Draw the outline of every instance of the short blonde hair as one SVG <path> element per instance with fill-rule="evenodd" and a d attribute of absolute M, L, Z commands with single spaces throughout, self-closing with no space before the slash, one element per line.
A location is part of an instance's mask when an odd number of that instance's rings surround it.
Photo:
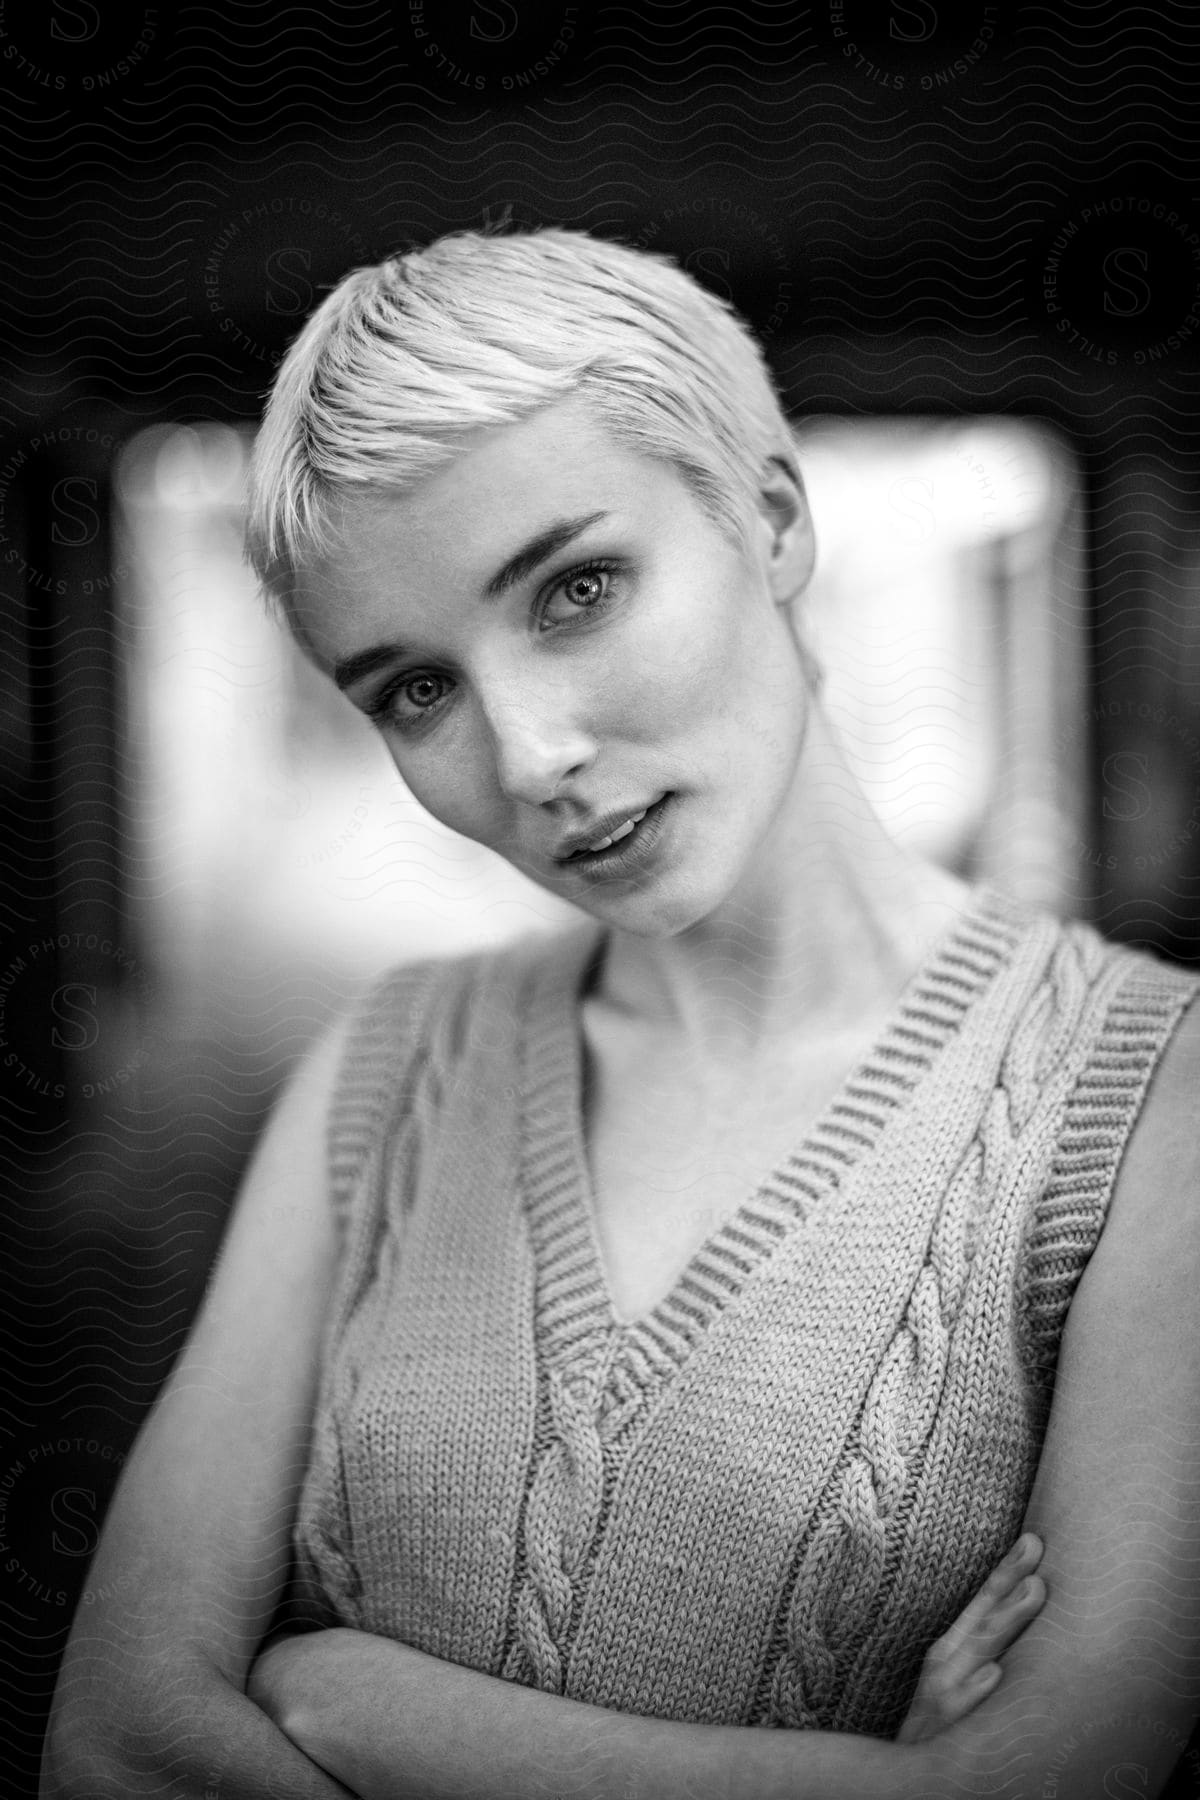
<path fill-rule="evenodd" d="M 294 578 L 306 558 L 331 548 L 340 505 L 356 492 L 403 492 L 454 458 L 456 436 L 473 429 L 517 423 L 572 394 L 584 397 L 601 423 L 627 448 L 672 464 L 712 521 L 735 543 L 744 547 L 765 464 L 775 458 L 797 474 L 791 436 L 768 366 L 748 327 L 729 303 L 702 288 L 667 256 L 554 226 L 525 231 L 461 231 L 347 275 L 307 321 L 277 371 L 252 458 L 246 552 L 269 597 L 291 622 Z"/>

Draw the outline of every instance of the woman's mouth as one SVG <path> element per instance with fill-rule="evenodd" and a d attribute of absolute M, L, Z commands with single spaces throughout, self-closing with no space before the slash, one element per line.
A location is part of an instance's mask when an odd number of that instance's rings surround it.
<path fill-rule="evenodd" d="M 585 874 L 623 874 L 636 868 L 644 862 L 660 838 L 673 793 L 669 791 L 651 805 L 639 818 L 635 815 L 631 825 L 623 825 L 609 843 L 600 849 L 578 851 L 559 866 Z"/>

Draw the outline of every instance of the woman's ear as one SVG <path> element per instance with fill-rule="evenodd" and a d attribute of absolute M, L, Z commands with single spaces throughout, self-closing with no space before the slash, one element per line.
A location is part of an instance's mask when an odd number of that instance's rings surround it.
<path fill-rule="evenodd" d="M 778 456 L 772 456 L 764 466 L 758 497 L 759 525 L 766 557 L 766 573 L 773 598 L 781 605 L 792 601 L 807 588 L 814 570 L 816 548 L 811 515 L 802 479 L 797 469 Z"/>

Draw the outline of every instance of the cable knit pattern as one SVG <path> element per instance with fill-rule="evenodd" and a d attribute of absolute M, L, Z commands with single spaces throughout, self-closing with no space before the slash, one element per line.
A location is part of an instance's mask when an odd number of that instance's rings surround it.
<path fill-rule="evenodd" d="M 517 1599 L 518 1640 L 505 1666 L 504 1675 L 557 1693 L 563 1690 L 563 1646 L 571 1623 L 576 1582 L 595 1534 L 603 1492 L 603 1453 L 598 1422 L 595 1386 L 585 1375 L 552 1368 L 547 1379 L 554 1437 L 535 1466 L 527 1500 L 524 1531 L 527 1574 Z"/>
<path fill-rule="evenodd" d="M 771 1698 L 771 1723 L 834 1730 L 850 1665 L 863 1646 L 895 1560 L 894 1540 L 902 1528 L 900 1507 L 909 1494 L 914 1462 L 928 1439 L 942 1395 L 953 1329 L 961 1308 L 974 1251 L 992 1199 L 1020 1148 L 1062 1046 L 1061 1020 L 1076 1013 L 1084 989 L 1075 940 L 1064 935 L 1006 1046 L 975 1134 L 951 1180 L 933 1225 L 927 1257 L 917 1274 L 900 1329 L 883 1356 L 869 1390 L 853 1446 L 797 1575 L 787 1631 L 787 1650 L 776 1668 Z M 980 1387 L 990 1378 L 982 1366 Z"/>
<path fill-rule="evenodd" d="M 331 1193 L 341 1224 L 339 1269 L 323 1353 L 314 1452 L 301 1495 L 296 1548 L 329 1618 L 393 1636 L 431 1654 L 595 1704 L 682 1720 L 895 1734 L 925 1653 L 1018 1533 L 1036 1471 L 1066 1310 L 1102 1228 L 1118 1165 L 1156 1063 L 1200 979 L 1021 904 L 985 883 L 934 947 L 871 1048 L 794 1151 L 729 1213 L 646 1317 L 622 1325 L 609 1301 L 594 1225 L 581 1107 L 580 995 L 604 941 L 599 927 L 388 977 L 363 1003 L 330 1119 Z"/>

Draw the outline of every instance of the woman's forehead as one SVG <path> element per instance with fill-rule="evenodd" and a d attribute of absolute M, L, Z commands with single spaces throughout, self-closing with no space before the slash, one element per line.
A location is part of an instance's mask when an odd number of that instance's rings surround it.
<path fill-rule="evenodd" d="M 540 420 L 496 430 L 404 493 L 371 490 L 345 499 L 332 555 L 341 572 L 402 561 L 426 575 L 456 570 L 474 585 L 490 579 L 493 564 L 502 564 L 531 539 L 545 534 L 564 520 L 603 513 L 632 525 L 662 518 L 688 496 L 673 468 L 613 442 L 607 435 L 585 442 L 560 428 L 548 432 Z"/>
<path fill-rule="evenodd" d="M 654 469 L 665 467 L 620 441 L 575 397 L 518 423 L 481 428 L 450 441 L 447 462 L 402 493 L 373 491 L 348 500 L 347 515 L 355 524 L 379 521 L 423 523 L 447 512 L 490 518 L 503 529 L 510 508 L 580 504 L 595 493 L 598 482 L 615 491 L 636 494 Z"/>

